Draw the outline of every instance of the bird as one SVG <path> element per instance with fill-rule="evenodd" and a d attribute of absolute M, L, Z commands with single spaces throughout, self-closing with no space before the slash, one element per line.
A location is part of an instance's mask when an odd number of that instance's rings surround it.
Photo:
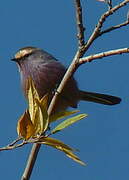
<path fill-rule="evenodd" d="M 49 105 L 54 95 L 54 93 L 59 85 L 67 69 L 63 64 L 52 55 L 45 51 L 45 50 L 35 47 L 27 46 L 29 47 L 25 47 L 18 50 L 12 59 L 12 61 L 15 61 L 18 66 L 20 74 L 21 80 L 21 85 L 25 96 L 27 99 L 28 86 L 27 79 L 31 77 L 33 81 L 40 98 L 41 98 L 48 93 L 49 95 Z M 67 82 L 62 92 L 59 96 L 55 107 L 52 112 L 53 114 L 59 112 L 66 110 L 68 107 L 77 108 L 79 101 L 88 101 L 102 104 L 107 105 L 113 105 L 118 104 L 121 102 L 121 98 L 115 96 L 85 91 L 79 89 L 77 82 L 73 76 L 67 81 Z"/>

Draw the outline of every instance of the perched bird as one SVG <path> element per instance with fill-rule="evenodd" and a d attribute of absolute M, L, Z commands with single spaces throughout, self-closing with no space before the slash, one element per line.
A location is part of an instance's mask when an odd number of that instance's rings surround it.
<path fill-rule="evenodd" d="M 27 80 L 30 76 L 32 78 L 37 90 L 40 97 L 40 98 L 44 96 L 45 94 L 49 93 L 50 95 L 50 100 L 52 99 L 54 92 L 60 83 L 66 71 L 66 68 L 54 57 L 52 55 L 41 49 L 33 47 L 27 47 L 20 49 L 15 55 L 15 56 L 12 60 L 16 62 L 19 68 L 21 79 L 22 86 L 25 96 L 27 96 L 27 91 L 28 89 L 27 84 Z M 56 107 L 53 111 L 53 113 L 57 112 L 62 111 L 69 107 L 77 108 L 77 105 L 79 101 L 91 101 L 97 103 L 108 105 L 112 105 L 119 104 L 121 100 L 119 97 L 108 95 L 103 94 L 95 93 L 79 90 L 76 80 L 72 77 L 71 77 L 67 83 L 63 91 L 59 96 L 56 106 Z"/>

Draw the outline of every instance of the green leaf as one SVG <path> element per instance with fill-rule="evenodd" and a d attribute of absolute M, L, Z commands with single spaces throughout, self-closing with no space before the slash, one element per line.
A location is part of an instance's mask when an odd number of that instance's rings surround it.
<path fill-rule="evenodd" d="M 53 138 L 47 137 L 42 137 L 44 138 L 40 138 L 38 142 L 39 143 L 45 144 L 49 146 L 52 146 L 53 147 L 61 150 L 66 149 L 70 151 L 75 151 L 77 150 L 73 149 L 69 146 L 65 144 L 61 141 Z"/>
<path fill-rule="evenodd" d="M 33 80 L 30 78 L 28 78 L 28 87 L 29 87 L 27 96 L 28 98 L 29 110 L 30 118 L 34 126 L 35 130 L 35 135 L 40 134 L 41 134 L 47 129 L 49 121 L 48 116 L 47 110 L 48 106 L 48 95 L 46 95 L 41 99 L 40 99 L 37 91 L 34 84 Z"/>
<path fill-rule="evenodd" d="M 84 162 L 79 159 L 77 155 L 76 155 L 72 152 L 65 149 L 63 151 L 68 157 L 77 162 L 84 166 L 86 165 Z"/>
<path fill-rule="evenodd" d="M 32 78 L 28 78 L 27 83 L 28 88 L 29 86 L 27 96 L 28 97 L 29 111 L 32 122 L 35 123 L 33 121 L 35 113 L 37 109 L 37 105 L 35 101 L 35 98 L 39 99 L 39 96 L 34 84 Z"/>
<path fill-rule="evenodd" d="M 47 105 L 48 95 L 45 95 L 41 100 L 37 99 L 35 99 L 36 102 L 39 109 L 39 113 L 38 111 L 39 114 L 39 118 L 38 116 L 39 119 L 40 129 L 39 133 L 42 134 L 48 127 L 49 120 L 47 110 Z"/>
<path fill-rule="evenodd" d="M 75 152 L 75 150 L 71 148 L 71 147 L 56 139 L 48 137 L 43 137 L 45 138 L 41 138 L 38 142 L 39 143 L 45 144 L 49 146 L 53 147 L 65 153 L 68 157 L 77 162 L 81 164 L 81 165 L 85 165 L 86 164 L 77 157 L 79 156 L 76 156 L 73 152 L 74 150 Z"/>
<path fill-rule="evenodd" d="M 65 120 L 54 128 L 51 133 L 53 134 L 59 131 L 60 131 L 65 128 L 80 120 L 88 116 L 86 115 L 88 114 L 80 114 L 78 115 L 73 117 Z"/>
<path fill-rule="evenodd" d="M 50 116 L 49 122 L 52 123 L 50 122 L 58 121 L 56 120 L 62 119 L 66 117 L 76 113 L 80 111 L 79 110 L 75 110 L 73 111 L 66 111 L 58 112 L 55 114 Z"/>
<path fill-rule="evenodd" d="M 37 134 L 41 134 L 42 133 L 43 125 L 43 118 L 41 112 L 40 114 L 40 110 L 39 107 L 38 107 L 35 112 L 34 116 L 33 117 L 33 122 L 35 129 L 35 137 Z"/>

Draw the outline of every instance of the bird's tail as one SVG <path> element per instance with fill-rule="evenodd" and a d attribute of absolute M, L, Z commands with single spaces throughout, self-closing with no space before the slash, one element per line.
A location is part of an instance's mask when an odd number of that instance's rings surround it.
<path fill-rule="evenodd" d="M 109 95 L 102 94 L 89 92 L 84 91 L 80 91 L 80 100 L 89 101 L 102 104 L 108 105 L 112 105 L 119 104 L 121 100 L 119 97 L 117 97 Z"/>

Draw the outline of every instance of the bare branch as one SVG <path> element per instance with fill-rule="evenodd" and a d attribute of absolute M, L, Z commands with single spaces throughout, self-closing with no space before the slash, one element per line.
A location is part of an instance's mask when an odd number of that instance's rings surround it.
<path fill-rule="evenodd" d="M 82 9 L 80 0 L 75 0 L 76 15 L 77 30 L 78 31 L 77 38 L 78 36 L 79 47 L 82 47 L 83 46 L 85 42 L 84 41 L 84 33 L 85 29 L 83 25 L 82 14 Z"/>
<path fill-rule="evenodd" d="M 7 146 L 13 146 L 14 145 L 21 140 L 23 139 L 20 137 L 19 137 L 10 144 Z"/>
<path fill-rule="evenodd" d="M 19 138 L 15 140 L 11 143 L 8 145 L 4 147 L 2 147 L 1 146 L 0 151 L 9 150 L 15 149 L 21 147 L 26 144 L 31 143 L 37 143 L 38 142 L 41 137 L 42 139 L 42 135 L 40 138 L 37 138 L 33 139 L 33 138 L 28 140 L 28 141 L 23 140 L 20 144 L 15 144 L 24 138 Z M 45 137 L 47 137 L 46 135 Z M 43 135 L 43 137 L 44 137 L 44 136 Z"/>
<path fill-rule="evenodd" d="M 105 33 L 110 32 L 114 30 L 118 29 L 125 26 L 129 24 L 129 21 L 128 20 L 126 21 L 125 22 L 115 26 L 113 26 L 105 30 L 100 32 L 99 36 L 100 36 Z"/>
<path fill-rule="evenodd" d="M 106 3 L 108 6 L 109 11 L 111 8 L 112 10 L 112 0 L 98 0 L 98 1 Z"/>
<path fill-rule="evenodd" d="M 119 55 L 125 53 L 129 53 L 129 48 L 121 48 L 123 49 L 112 50 L 108 51 L 93 55 L 88 56 L 80 59 L 79 62 L 80 65 L 85 63 L 90 62 L 94 60 L 103 58 L 104 57 L 115 55 Z"/>
<path fill-rule="evenodd" d="M 15 149 L 20 147 L 28 143 L 27 141 L 23 141 L 22 143 L 13 145 L 9 145 L 5 147 L 0 148 L 0 151 L 9 150 Z"/>
<path fill-rule="evenodd" d="M 109 10 L 112 9 L 112 0 L 104 0 L 107 2 L 109 9 Z"/>
<path fill-rule="evenodd" d="M 100 19 L 97 25 L 89 39 L 87 43 L 86 43 L 84 48 L 83 51 L 86 52 L 87 50 L 94 41 L 96 39 L 100 36 L 101 30 L 102 27 L 104 23 L 107 18 L 108 17 L 118 10 L 122 7 L 126 5 L 128 2 L 129 4 L 129 0 L 124 0 L 123 2 L 117 5 L 108 11 L 103 14 Z"/>
<path fill-rule="evenodd" d="M 117 5 L 108 11 L 103 14 L 100 19 L 97 26 L 99 30 L 100 28 L 101 30 L 101 26 L 102 28 L 104 21 L 105 23 L 106 18 L 113 14 L 114 13 L 122 7 L 125 6 L 128 2 L 129 4 L 129 0 L 126 0 L 121 3 Z"/>

